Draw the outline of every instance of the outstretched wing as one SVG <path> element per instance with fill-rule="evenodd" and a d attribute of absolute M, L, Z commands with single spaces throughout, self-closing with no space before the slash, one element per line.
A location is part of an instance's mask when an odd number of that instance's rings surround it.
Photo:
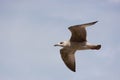
<path fill-rule="evenodd" d="M 61 57 L 67 67 L 71 70 L 75 72 L 76 71 L 75 68 L 75 55 L 74 54 L 76 50 L 69 49 L 65 48 L 63 48 L 61 50 L 60 49 Z"/>
<path fill-rule="evenodd" d="M 94 22 L 88 23 L 79 25 L 75 25 L 68 28 L 71 32 L 72 34 L 71 39 L 70 37 L 70 41 L 75 42 L 82 42 L 87 41 L 86 38 L 87 33 L 86 32 L 86 28 L 85 30 L 86 27 L 94 24 L 98 22 L 96 21 Z"/>

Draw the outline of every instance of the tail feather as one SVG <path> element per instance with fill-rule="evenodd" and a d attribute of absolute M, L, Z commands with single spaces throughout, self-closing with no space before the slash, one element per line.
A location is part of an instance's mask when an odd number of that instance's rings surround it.
<path fill-rule="evenodd" d="M 93 47 L 90 49 L 99 50 L 101 47 L 101 45 L 98 45 Z"/>

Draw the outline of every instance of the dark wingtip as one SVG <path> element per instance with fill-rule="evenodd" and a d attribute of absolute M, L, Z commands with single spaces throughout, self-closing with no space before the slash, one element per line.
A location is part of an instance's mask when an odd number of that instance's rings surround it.
<path fill-rule="evenodd" d="M 76 72 L 75 68 L 74 70 L 72 70 L 70 71 Z"/>
<path fill-rule="evenodd" d="M 94 24 L 98 22 L 99 21 L 95 21 L 95 22 L 92 23 Z"/>
<path fill-rule="evenodd" d="M 70 69 L 74 72 L 76 72 L 76 68 L 74 66 L 73 70 L 72 68 Z"/>
<path fill-rule="evenodd" d="M 76 68 L 72 71 L 75 72 L 76 72 Z"/>

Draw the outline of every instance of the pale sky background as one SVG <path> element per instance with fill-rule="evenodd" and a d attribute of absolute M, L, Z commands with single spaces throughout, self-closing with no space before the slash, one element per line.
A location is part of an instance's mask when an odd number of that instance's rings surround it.
<path fill-rule="evenodd" d="M 0 80 L 120 80 L 120 0 L 0 0 Z M 76 51 L 76 62 L 77 72 L 75 73 L 69 70 L 64 64 L 60 56 L 59 47 L 54 47 L 53 45 L 61 41 L 68 40 L 71 34 L 67 28 L 72 25 L 85 23 L 95 21 L 98 20 L 99 22 L 93 26 L 87 28 L 88 32 L 88 41 L 92 43 L 98 44 L 102 44 L 101 50 L 97 51 L 87 50 L 89 51 Z"/>

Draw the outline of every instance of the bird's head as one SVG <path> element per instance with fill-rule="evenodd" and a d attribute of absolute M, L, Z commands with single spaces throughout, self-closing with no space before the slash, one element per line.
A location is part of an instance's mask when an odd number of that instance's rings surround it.
<path fill-rule="evenodd" d="M 55 46 L 65 47 L 68 46 L 67 42 L 65 41 L 61 42 L 60 42 L 54 45 Z"/>

